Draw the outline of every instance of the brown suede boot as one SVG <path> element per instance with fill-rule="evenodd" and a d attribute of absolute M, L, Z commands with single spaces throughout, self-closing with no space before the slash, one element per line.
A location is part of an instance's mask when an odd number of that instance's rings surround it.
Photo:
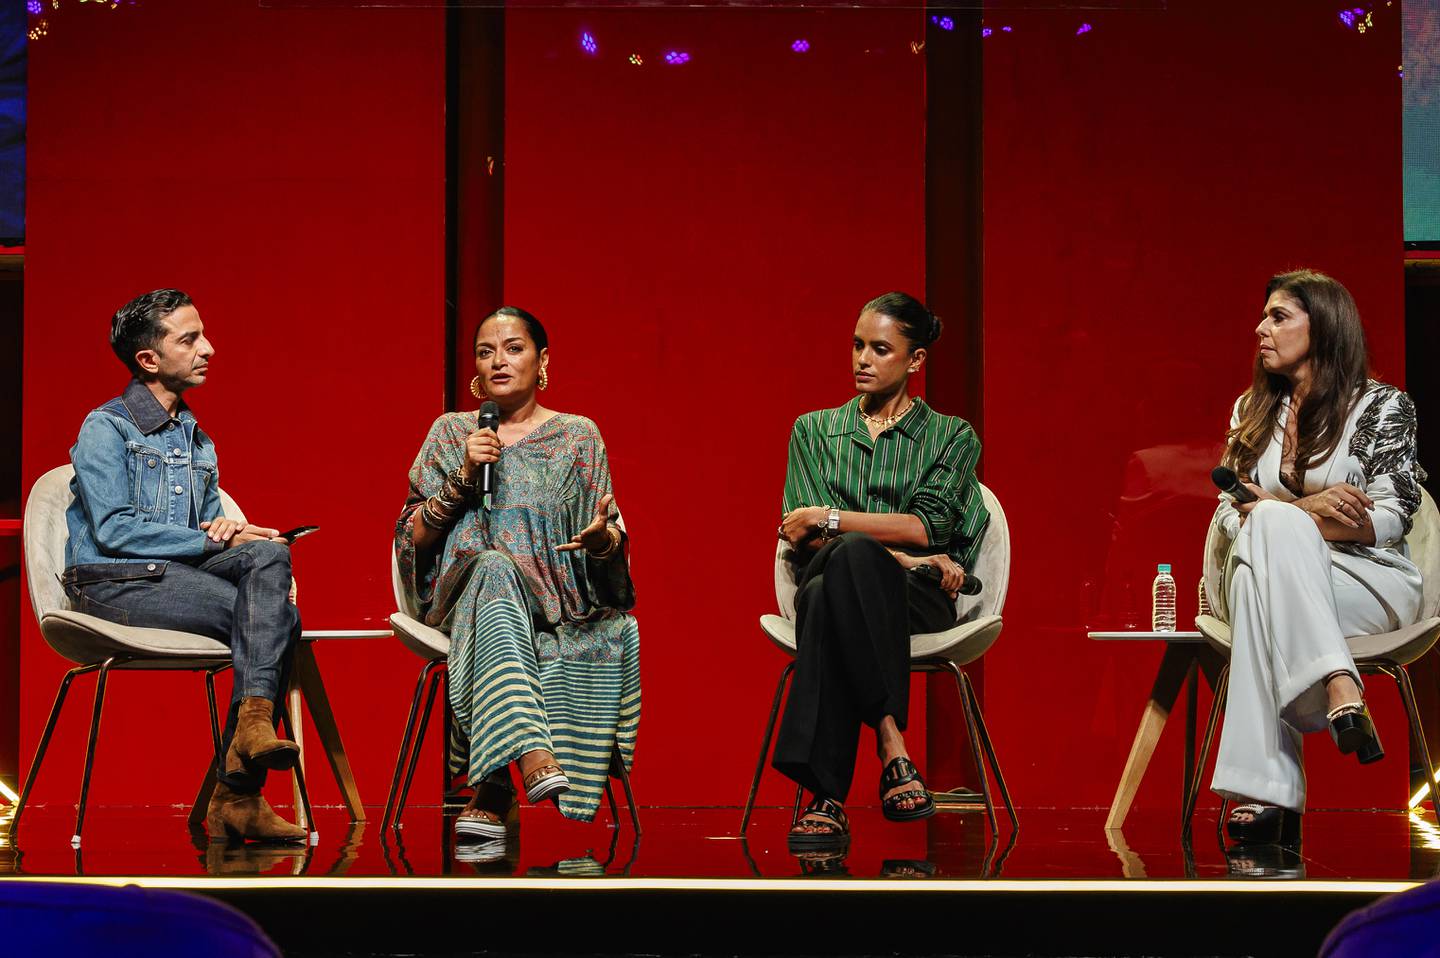
<path fill-rule="evenodd" d="M 308 837 L 307 830 L 285 821 L 271 807 L 261 794 L 239 794 L 223 783 L 218 783 L 207 808 L 206 826 L 211 844 L 224 842 L 231 838 L 262 842 L 304 842 Z"/>
<path fill-rule="evenodd" d="M 273 702 L 262 697 L 246 697 L 241 700 L 236 730 L 225 758 L 226 773 L 240 772 L 247 764 L 272 770 L 287 770 L 293 768 L 299 760 L 300 748 L 295 742 L 276 738 L 274 731 Z"/>

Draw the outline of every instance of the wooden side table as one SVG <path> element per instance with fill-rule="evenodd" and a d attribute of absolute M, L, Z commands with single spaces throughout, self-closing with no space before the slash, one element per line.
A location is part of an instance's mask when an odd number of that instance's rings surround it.
<path fill-rule="evenodd" d="M 1186 739 L 1182 798 L 1194 774 L 1198 684 L 1202 672 L 1213 693 L 1226 660 L 1197 632 L 1120 631 L 1116 632 L 1090 632 L 1087 637 L 1096 641 L 1136 642 L 1164 642 L 1166 646 L 1147 702 L 1142 713 L 1105 825 L 1106 829 L 1121 829 L 1146 772 L 1156 746 L 1182 687 L 1186 689 Z"/>

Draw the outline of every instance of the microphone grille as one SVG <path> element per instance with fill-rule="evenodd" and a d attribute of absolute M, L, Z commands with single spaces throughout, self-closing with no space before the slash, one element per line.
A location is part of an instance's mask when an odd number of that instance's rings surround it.
<path fill-rule="evenodd" d="M 486 400 L 481 406 L 479 412 L 479 418 L 482 423 L 498 424 L 499 416 L 499 411 L 498 404 L 490 400 Z"/>

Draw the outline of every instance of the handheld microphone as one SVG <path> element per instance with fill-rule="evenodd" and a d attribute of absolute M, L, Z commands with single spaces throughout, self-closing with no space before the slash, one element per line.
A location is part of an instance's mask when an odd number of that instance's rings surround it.
<path fill-rule="evenodd" d="M 498 430 L 499 420 L 499 408 L 495 402 L 486 400 L 479 409 L 478 428 Z M 482 464 L 479 490 L 481 495 L 487 497 L 493 493 L 494 487 L 493 464 L 489 462 Z"/>
<path fill-rule="evenodd" d="M 1212 470 L 1211 477 L 1214 484 L 1223 492 L 1233 497 L 1236 502 L 1245 503 L 1255 501 L 1259 498 L 1240 481 L 1236 473 L 1228 467 L 1219 466 Z"/>
<path fill-rule="evenodd" d="M 964 576 L 962 587 L 958 590 L 960 595 L 971 596 L 979 594 L 983 588 L 983 581 L 967 571 Z M 935 566 L 928 563 L 912 567 L 910 571 L 928 578 L 939 584 L 942 578 L 940 570 Z"/>

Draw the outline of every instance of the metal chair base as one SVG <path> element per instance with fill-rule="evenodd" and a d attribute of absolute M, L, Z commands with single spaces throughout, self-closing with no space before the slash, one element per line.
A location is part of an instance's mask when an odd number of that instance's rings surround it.
<path fill-rule="evenodd" d="M 981 791 L 992 836 L 998 838 L 999 828 L 986 768 L 987 761 L 995 777 L 1012 829 L 1018 831 L 1018 818 L 971 682 L 963 670 L 948 659 L 916 660 L 911 663 L 911 671 L 941 671 L 950 673 L 955 679 L 963 710 L 967 735 L 975 765 L 980 777 Z M 796 664 L 792 659 L 781 672 L 762 740 L 762 745 L 742 817 L 740 835 L 745 836 L 752 816 L 761 779 L 769 756 L 785 688 L 793 673 Z M 797 786 L 791 827 L 799 820 L 804 790 Z"/>
<path fill-rule="evenodd" d="M 402 818 L 437 694 L 443 686 L 446 692 L 441 708 L 444 719 L 444 739 L 441 764 L 446 787 L 449 783 L 448 763 L 443 749 L 448 747 L 450 714 L 448 704 L 448 662 L 442 658 L 427 663 L 422 669 L 417 680 L 381 822 L 382 831 L 388 828 L 399 830 L 403 827 Z M 614 826 L 619 827 L 621 820 L 610 780 L 618 778 L 625 793 L 633 829 L 637 838 L 643 833 L 628 772 L 617 751 L 612 753 L 605 793 Z"/>
<path fill-rule="evenodd" d="M 1432 810 L 1440 820 L 1440 800 L 1434 780 L 1436 769 L 1432 761 L 1408 672 L 1405 666 L 1383 661 L 1356 663 L 1360 674 L 1383 674 L 1392 678 L 1396 683 L 1407 717 L 1412 740 L 1419 743 L 1421 758 L 1430 777 L 1429 797 Z M 1187 785 L 1182 812 L 1182 838 L 1188 840 L 1191 834 L 1194 813 L 1214 738 L 1228 695 L 1229 667 L 1227 663 L 1220 675 L 1193 777 Z M 1223 801 L 1217 821 L 1217 835 L 1223 843 L 1225 814 L 1228 801 Z"/>
<path fill-rule="evenodd" d="M 31 791 L 42 766 L 71 685 L 75 677 L 91 672 L 98 673 L 86 748 L 75 826 L 70 845 L 77 850 L 81 847 L 84 824 L 88 807 L 88 795 L 108 679 L 114 668 L 135 660 L 131 658 L 112 657 L 102 662 L 79 666 L 68 671 L 62 680 L 24 784 L 10 827 L 10 836 L 12 844 L 17 837 L 22 816 L 28 804 Z M 214 685 L 214 675 L 231 667 L 229 663 L 219 666 L 205 665 L 179 671 L 205 671 L 207 699 L 215 758 L 205 784 L 197 798 L 197 808 L 207 802 L 223 759 L 220 730 Z M 304 785 L 303 774 L 297 765 L 295 770 L 307 821 L 312 822 L 308 794 Z M 288 712 L 281 710 L 287 733 L 291 735 Z M 312 844 L 319 838 L 312 825 L 310 836 Z M 192 810 L 190 824 L 197 824 L 196 813 Z"/>

